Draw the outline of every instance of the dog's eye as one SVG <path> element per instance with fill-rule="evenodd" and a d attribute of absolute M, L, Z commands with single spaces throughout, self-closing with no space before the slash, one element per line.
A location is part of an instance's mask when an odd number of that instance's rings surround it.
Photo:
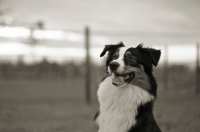
<path fill-rule="evenodd" d="M 129 61 L 134 62 L 136 62 L 136 59 L 132 57 L 129 57 Z"/>

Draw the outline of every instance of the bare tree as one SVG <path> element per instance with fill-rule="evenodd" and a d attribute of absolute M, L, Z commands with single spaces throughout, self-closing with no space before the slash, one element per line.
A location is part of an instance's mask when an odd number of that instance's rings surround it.
<path fill-rule="evenodd" d="M 5 16 L 8 12 L 10 9 L 7 7 L 6 7 L 4 2 L 6 1 L 4 0 L 0 0 L 0 25 L 6 25 Z"/>

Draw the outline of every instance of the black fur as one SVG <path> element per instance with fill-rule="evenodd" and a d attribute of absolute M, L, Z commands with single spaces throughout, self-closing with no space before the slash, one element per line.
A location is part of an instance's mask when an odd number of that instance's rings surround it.
<path fill-rule="evenodd" d="M 138 113 L 136 117 L 137 122 L 136 125 L 131 128 L 128 132 L 161 132 L 161 131 L 156 122 L 154 119 L 153 114 L 153 102 L 149 102 L 145 104 L 138 107 Z"/>
<path fill-rule="evenodd" d="M 152 65 L 157 66 L 158 62 L 160 58 L 161 53 L 160 50 L 156 50 L 151 48 L 144 48 L 142 44 L 140 44 L 135 48 L 131 48 L 127 50 L 131 51 L 132 55 L 134 55 L 140 63 L 144 66 L 146 70 L 152 71 L 153 68 Z"/>
<path fill-rule="evenodd" d="M 154 77 L 152 72 L 153 70 L 153 66 L 151 65 L 157 66 L 158 62 L 160 58 L 161 53 L 160 50 L 158 50 L 147 48 L 143 48 L 143 46 L 144 45 L 140 44 L 135 48 L 129 48 L 128 51 L 129 51 L 136 57 L 137 61 L 143 65 L 144 67 L 145 73 L 148 75 L 150 84 L 150 88 L 148 92 L 156 97 L 157 95 L 157 83 L 155 77 Z"/>

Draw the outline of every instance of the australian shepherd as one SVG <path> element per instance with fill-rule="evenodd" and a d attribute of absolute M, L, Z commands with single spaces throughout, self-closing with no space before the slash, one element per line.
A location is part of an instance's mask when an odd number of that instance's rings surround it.
<path fill-rule="evenodd" d="M 129 48 L 125 47 L 122 42 L 115 45 L 106 45 L 100 56 L 104 56 L 108 52 L 106 63 L 106 72 L 105 76 L 99 86 L 98 93 L 97 91 L 98 100 L 100 105 L 99 110 L 95 116 L 95 121 L 98 126 L 98 132 L 161 132 L 161 131 L 156 122 L 153 115 L 153 105 L 156 98 L 157 90 L 157 85 L 156 80 L 152 73 L 153 69 L 153 65 L 157 66 L 161 54 L 160 50 L 158 50 L 151 48 L 144 48 L 142 44 L 140 44 L 134 48 L 133 47 Z"/>

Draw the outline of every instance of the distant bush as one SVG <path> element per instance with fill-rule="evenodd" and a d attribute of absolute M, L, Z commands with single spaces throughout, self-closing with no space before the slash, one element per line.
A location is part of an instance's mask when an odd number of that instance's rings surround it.
<path fill-rule="evenodd" d="M 16 78 L 23 79 L 40 79 L 44 78 L 48 79 L 63 78 L 82 77 L 84 73 L 84 64 L 78 65 L 77 65 L 72 62 L 60 65 L 61 64 L 54 63 L 50 63 L 44 59 L 42 62 L 34 64 L 27 65 L 23 63 L 14 64 L 8 63 L 0 63 L 0 76 L 1 78 L 10 79 L 18 79 Z"/>

